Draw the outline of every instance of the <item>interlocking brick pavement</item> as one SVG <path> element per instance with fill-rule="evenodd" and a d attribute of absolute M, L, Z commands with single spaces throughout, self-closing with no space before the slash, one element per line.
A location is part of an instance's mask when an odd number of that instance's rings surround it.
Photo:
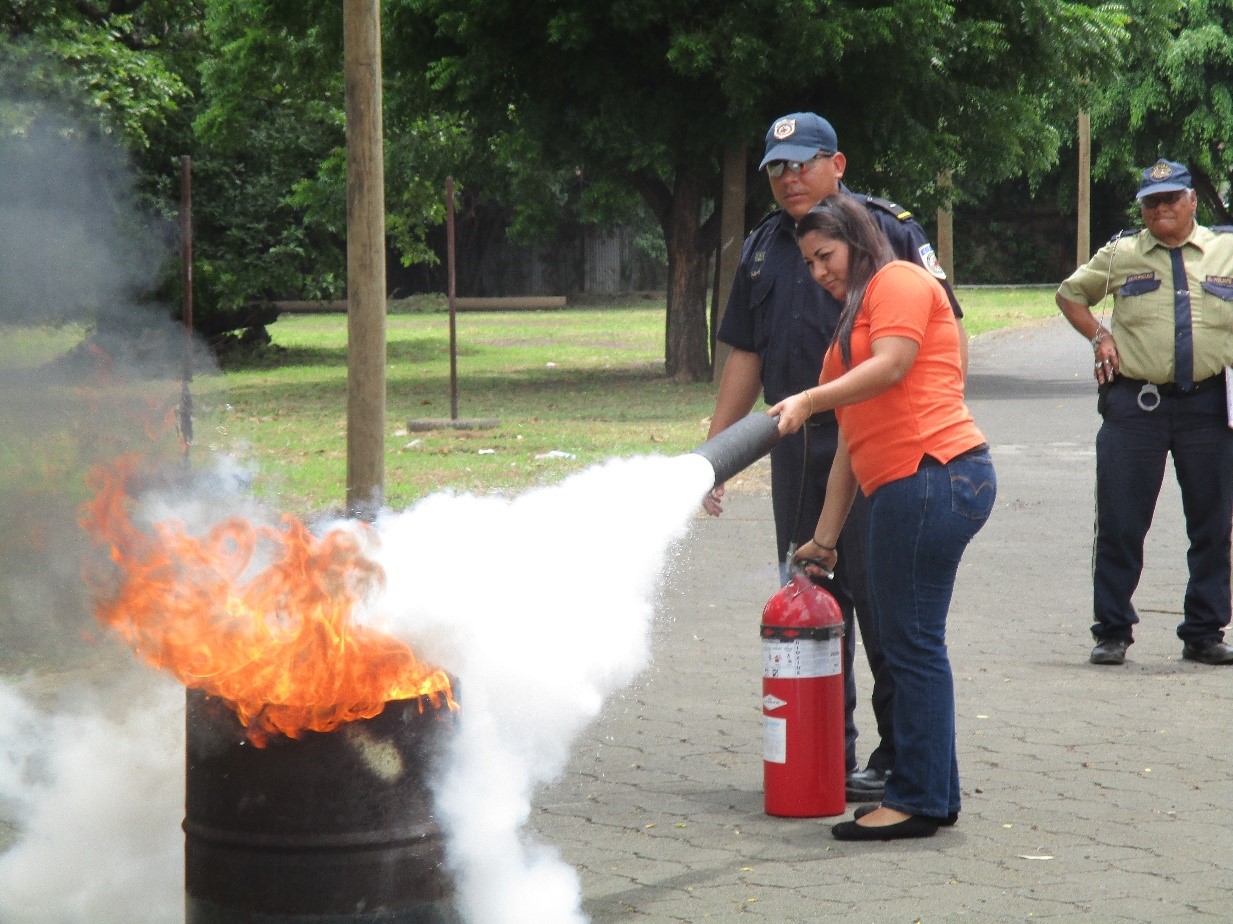
<path fill-rule="evenodd" d="M 777 583 L 765 466 L 754 466 L 729 494 L 723 518 L 698 517 L 674 559 L 661 596 L 651 665 L 632 687 L 608 703 L 561 780 L 538 796 L 533 825 L 581 874 L 585 911 L 596 922 L 692 922 L 755 915 L 787 924 L 834 921 L 855 924 L 1058 921 L 1149 922 L 1233 920 L 1228 884 L 1233 848 L 1229 809 L 1233 748 L 1225 729 L 1233 699 L 1233 669 L 1183 663 L 1176 635 L 1185 580 L 1185 539 L 1176 484 L 1167 478 L 1148 545 L 1148 567 L 1135 600 L 1143 620 L 1124 667 L 1090 666 L 1090 569 L 1096 415 L 1088 346 L 1061 321 L 980 337 L 972 343 L 969 404 L 992 445 L 1000 483 L 996 512 L 964 557 L 949 620 L 949 644 L 955 672 L 963 811 L 959 823 L 930 839 L 876 844 L 840 843 L 828 835 L 833 819 L 773 819 L 762 812 L 760 612 Z M 861 728 L 872 729 L 867 670 L 857 657 Z"/>

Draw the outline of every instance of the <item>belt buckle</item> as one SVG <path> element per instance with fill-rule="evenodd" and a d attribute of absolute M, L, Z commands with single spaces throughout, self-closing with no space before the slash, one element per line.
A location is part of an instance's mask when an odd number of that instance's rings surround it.
<path fill-rule="evenodd" d="M 1147 413 L 1153 411 L 1161 404 L 1161 398 L 1158 386 L 1154 383 L 1148 382 L 1142 386 L 1137 396 L 1136 401 L 1139 408 Z"/>

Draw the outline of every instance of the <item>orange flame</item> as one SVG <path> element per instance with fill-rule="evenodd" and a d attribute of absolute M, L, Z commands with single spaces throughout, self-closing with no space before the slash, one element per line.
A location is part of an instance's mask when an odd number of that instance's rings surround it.
<path fill-rule="evenodd" d="M 236 518 L 225 520 L 199 538 L 189 535 L 183 523 L 171 520 L 154 523 L 149 533 L 136 528 L 129 515 L 130 487 L 138 472 L 137 456 L 126 456 L 94 469 L 87 480 L 96 496 L 82 508 L 81 525 L 111 553 L 111 574 L 87 574 L 96 594 L 95 618 L 125 639 L 140 657 L 189 686 L 223 698 L 232 706 L 254 744 L 262 747 L 274 733 L 298 738 L 304 731 L 329 731 L 348 721 L 376 716 L 390 700 L 422 697 L 453 707 L 448 674 L 422 663 L 407 645 L 387 633 L 354 622 L 353 606 L 383 585 L 384 573 L 364 552 L 356 535 L 337 529 L 317 539 L 300 520 L 287 516 L 282 530 Z M 257 572 L 255 561 L 262 552 L 272 563 Z"/>

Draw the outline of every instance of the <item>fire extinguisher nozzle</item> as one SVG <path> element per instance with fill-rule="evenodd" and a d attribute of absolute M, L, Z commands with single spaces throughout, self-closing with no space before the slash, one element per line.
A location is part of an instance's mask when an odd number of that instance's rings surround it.
<path fill-rule="evenodd" d="M 736 422 L 690 452 L 704 457 L 711 465 L 715 472 L 715 484 L 721 484 L 768 453 L 779 442 L 778 417 L 755 412 Z"/>

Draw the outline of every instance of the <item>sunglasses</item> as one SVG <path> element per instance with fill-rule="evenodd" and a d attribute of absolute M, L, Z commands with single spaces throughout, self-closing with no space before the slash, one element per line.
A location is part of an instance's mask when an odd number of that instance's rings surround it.
<path fill-rule="evenodd" d="M 1186 190 L 1173 191 L 1175 192 L 1155 194 L 1147 196 L 1140 200 L 1141 207 L 1144 209 L 1153 209 L 1162 205 L 1174 205 L 1186 194 Z"/>
<path fill-rule="evenodd" d="M 818 161 L 834 157 L 833 153 L 820 152 L 806 161 L 790 161 L 778 160 L 767 164 L 765 169 L 769 177 L 773 179 L 778 179 L 784 174 L 785 170 L 789 173 L 803 173 L 809 169 Z"/>

